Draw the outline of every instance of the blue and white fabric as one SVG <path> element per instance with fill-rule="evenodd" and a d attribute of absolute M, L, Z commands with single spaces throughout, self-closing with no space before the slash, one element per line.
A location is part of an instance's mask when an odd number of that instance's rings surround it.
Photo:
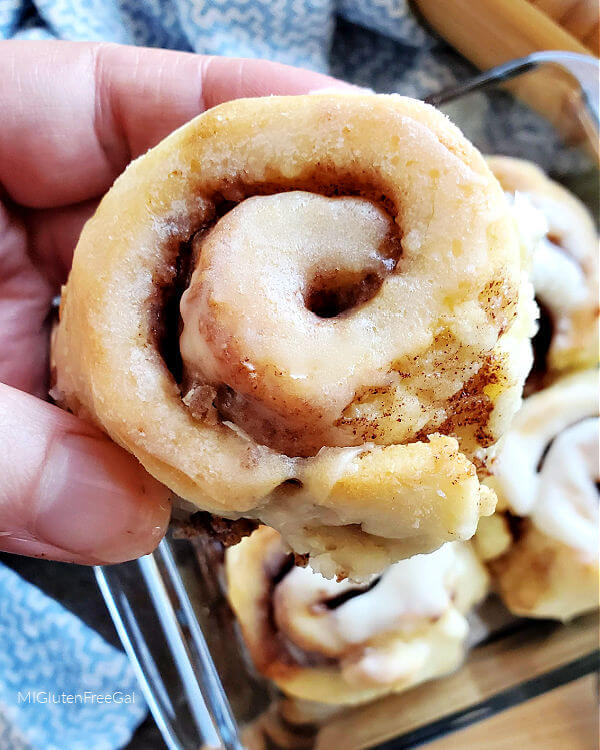
<path fill-rule="evenodd" d="M 419 98 L 456 84 L 474 74 L 474 68 L 425 27 L 412 13 L 407 0 L 0 0 L 0 38 L 99 40 L 212 54 L 263 58 L 325 72 L 380 92 L 396 92 Z M 484 152 L 505 152 L 504 144 L 510 144 L 509 152 L 515 155 L 527 155 L 545 167 L 556 166 L 556 159 L 564 161 L 568 170 L 574 159 L 573 153 L 558 152 L 553 131 L 534 114 L 511 101 L 490 104 L 484 95 L 473 102 L 473 133 L 466 132 Z"/>
<path fill-rule="evenodd" d="M 105 642 L 102 638 L 59 604 L 25 581 L 9 568 L 0 565 L 0 749 L 5 750 L 113 750 L 126 745 L 135 729 L 147 713 L 146 705 L 132 669 L 125 655 Z"/>
<path fill-rule="evenodd" d="M 409 10 L 406 0 L 0 0 L 0 38 L 57 38 L 73 40 L 108 40 L 124 43 L 192 51 L 209 54 L 261 57 L 326 72 L 332 65 L 347 78 L 363 77 L 380 90 L 394 90 L 404 77 L 411 77 L 409 94 L 423 94 L 446 82 L 455 80 L 444 60 L 435 62 L 436 49 L 441 46 L 418 22 Z M 337 33 L 346 34 L 346 26 L 352 26 L 352 54 L 347 54 L 349 47 L 337 44 Z M 383 37 L 391 43 L 380 52 L 373 48 L 371 36 Z"/>

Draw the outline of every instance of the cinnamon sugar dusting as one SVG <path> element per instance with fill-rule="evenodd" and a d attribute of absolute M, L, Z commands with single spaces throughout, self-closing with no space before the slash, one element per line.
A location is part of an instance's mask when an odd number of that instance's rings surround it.
<path fill-rule="evenodd" d="M 491 354 L 484 362 L 478 373 L 469 379 L 461 390 L 450 398 L 447 411 L 450 415 L 435 431 L 449 435 L 460 435 L 465 433 L 465 428 L 474 428 L 474 433 L 478 444 L 485 448 L 493 444 L 497 438 L 487 427 L 493 408 L 493 402 L 486 393 L 486 388 L 501 383 L 502 371 L 501 365 Z"/>
<path fill-rule="evenodd" d="M 516 316 L 516 301 L 518 298 L 518 291 L 510 281 L 503 277 L 490 280 L 479 294 L 479 301 L 491 321 L 498 326 L 499 336 L 505 331 L 509 323 Z"/>

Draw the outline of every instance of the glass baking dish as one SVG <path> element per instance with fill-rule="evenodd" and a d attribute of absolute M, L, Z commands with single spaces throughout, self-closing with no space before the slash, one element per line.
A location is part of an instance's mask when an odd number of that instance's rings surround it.
<path fill-rule="evenodd" d="M 225 596 L 222 575 L 223 549 L 208 537 L 177 539 L 170 533 L 153 554 L 129 563 L 95 569 L 98 583 L 124 646 L 136 670 L 147 702 L 169 750 L 265 748 L 303 748 L 359 750 L 366 748 L 410 748 L 441 736 L 598 670 L 598 617 L 592 613 L 565 625 L 549 621 L 515 619 L 493 595 L 475 612 L 469 653 L 463 667 L 451 675 L 369 704 L 340 711 L 288 700 L 253 670 Z M 580 197 L 597 219 L 599 195 L 598 144 L 599 122 L 598 95 L 599 76 L 598 61 L 591 57 L 556 52 L 538 53 L 483 74 L 452 90 L 430 97 L 484 153 L 497 153 L 531 159 Z"/>

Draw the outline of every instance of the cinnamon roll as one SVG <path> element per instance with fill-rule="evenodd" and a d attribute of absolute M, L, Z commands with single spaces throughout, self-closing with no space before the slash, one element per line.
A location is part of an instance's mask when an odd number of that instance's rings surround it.
<path fill-rule="evenodd" d="M 599 584 L 599 435 L 598 370 L 590 370 L 563 378 L 554 385 L 527 398 L 515 420 L 496 463 L 495 475 L 491 480 L 499 496 L 499 505 L 504 511 L 481 521 L 476 538 L 476 548 L 488 562 L 503 599 L 513 612 L 532 617 L 546 617 L 566 620 L 598 606 Z"/>
<path fill-rule="evenodd" d="M 278 529 L 296 553 L 310 555 L 312 565 L 326 576 L 365 578 L 395 560 L 473 536 L 479 517 L 493 512 L 494 495 L 477 478 L 518 406 L 524 377 L 530 363 L 531 294 L 522 274 L 519 240 L 506 198 L 481 156 L 445 117 L 424 103 L 397 96 L 329 94 L 233 101 L 214 108 L 184 126 L 126 168 L 82 232 L 63 297 L 53 352 L 56 400 L 74 412 L 97 423 L 175 493 L 201 509 L 225 518 L 255 518 Z"/>
<path fill-rule="evenodd" d="M 351 704 L 367 701 L 391 692 L 397 692 L 453 670 L 462 661 L 468 624 L 464 614 L 487 593 L 487 574 L 468 543 L 446 543 L 433 553 L 415 556 L 392 565 L 368 585 L 331 581 L 307 568 L 295 567 L 290 553 L 279 535 L 270 528 L 262 527 L 226 553 L 228 595 L 250 654 L 258 670 L 291 696 L 329 704 Z"/>
<path fill-rule="evenodd" d="M 545 217 L 546 225 L 543 238 L 535 247 L 532 260 L 531 278 L 540 311 L 539 329 L 533 340 L 535 360 L 526 391 L 531 392 L 547 384 L 565 371 L 595 366 L 598 361 L 598 324 L 600 313 L 598 297 L 598 237 L 592 218 L 583 203 L 562 186 L 548 178 L 540 168 L 531 162 L 502 156 L 488 157 L 488 164 L 507 193 L 524 195 Z"/>

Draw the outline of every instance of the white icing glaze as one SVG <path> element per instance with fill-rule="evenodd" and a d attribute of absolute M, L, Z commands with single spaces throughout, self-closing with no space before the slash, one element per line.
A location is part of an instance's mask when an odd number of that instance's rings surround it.
<path fill-rule="evenodd" d="M 506 192 L 507 197 L 512 206 L 520 240 L 531 265 L 530 276 L 537 297 L 548 307 L 560 314 L 566 314 L 576 309 L 586 302 L 588 295 L 585 278 L 578 256 L 577 245 L 569 241 L 573 220 L 572 213 L 556 201 L 551 201 L 533 193 L 517 192 L 513 194 Z M 554 236 L 560 238 L 564 247 L 559 247 L 547 237 Z"/>
<path fill-rule="evenodd" d="M 531 274 L 531 278 L 537 297 L 547 306 L 559 314 L 566 314 L 578 308 L 587 301 L 588 295 L 583 271 L 580 265 L 570 256 L 546 238 L 543 238 L 535 250 Z"/>
<path fill-rule="evenodd" d="M 310 496 L 320 502 L 326 499 L 331 493 L 333 487 L 342 477 L 351 473 L 355 473 L 358 469 L 355 459 L 361 454 L 373 449 L 374 445 L 370 443 L 366 443 L 360 446 L 353 446 L 342 448 L 334 448 L 326 447 L 322 448 L 312 462 L 312 469 L 310 473 L 306 472 L 302 475 L 306 489 Z"/>
<path fill-rule="evenodd" d="M 599 427 L 600 421 L 597 417 L 583 420 L 564 430 L 553 442 L 546 456 L 540 473 L 538 501 L 532 512 L 532 518 L 537 527 L 548 535 L 580 550 L 589 561 L 597 558 L 599 542 L 598 527 L 600 519 L 598 497 L 598 491 L 595 483 L 600 480 L 599 460 Z"/>
<path fill-rule="evenodd" d="M 384 574 L 377 586 L 367 593 L 350 600 L 335 611 L 336 624 L 343 641 L 348 644 L 359 643 L 387 630 L 401 626 L 409 628 L 422 618 L 438 618 L 449 605 L 449 588 L 452 582 L 448 580 L 455 557 L 453 548 L 449 543 L 428 555 L 418 555 L 393 566 Z"/>
<path fill-rule="evenodd" d="M 341 660 L 340 667 L 345 680 L 349 683 L 359 686 L 366 685 L 385 685 L 403 683 L 407 685 L 450 670 L 455 667 L 463 653 L 463 645 L 469 630 L 469 624 L 463 614 L 455 609 L 450 608 L 430 627 L 409 640 L 404 640 L 391 637 L 373 647 L 364 648 L 357 654 L 353 653 Z"/>
<path fill-rule="evenodd" d="M 249 198 L 226 215 L 203 241 L 201 260 L 180 304 L 184 326 L 180 342 L 181 353 L 189 373 L 203 381 L 221 382 L 223 365 L 220 358 L 222 351 L 234 344 L 244 350 L 235 354 L 239 360 L 248 357 L 259 378 L 272 377 L 275 393 L 280 386 L 312 403 L 318 403 L 333 422 L 361 385 L 388 383 L 390 362 L 405 352 L 396 343 L 402 334 L 394 334 L 386 316 L 400 317 L 394 306 L 395 287 L 406 283 L 402 276 L 388 277 L 378 297 L 346 316 L 320 319 L 307 308 L 304 295 L 313 278 L 341 272 L 390 274 L 394 262 L 380 253 L 380 247 L 395 225 L 392 219 L 368 201 L 351 197 L 327 198 L 299 190 L 271 196 Z M 403 327 L 412 326 L 411 335 L 424 349 L 431 337 L 416 311 L 409 321 L 402 320 Z M 206 307 L 214 316 L 217 309 L 224 320 L 218 333 L 206 333 L 196 318 Z M 327 357 L 327 369 L 323 368 L 323 357 Z M 240 273 L 238 263 L 243 263 L 244 273 Z"/>
<path fill-rule="evenodd" d="M 322 446 L 353 446 L 365 443 L 394 444 L 409 442 L 427 426 L 429 435 L 453 413 L 449 401 L 479 370 L 490 352 L 502 347 L 501 328 L 509 338 L 516 319 L 518 273 L 505 264 L 495 268 L 493 246 L 497 231 L 508 230 L 504 247 L 518 249 L 512 224 L 502 227 L 502 213 L 507 214 L 504 201 L 501 210 L 486 208 L 484 221 L 495 229 L 477 238 L 469 225 L 455 238 L 445 229 L 438 247 L 431 248 L 434 220 L 428 215 L 426 227 L 403 219 L 401 228 L 384 209 L 361 197 L 327 197 L 303 191 L 249 197 L 223 216 L 210 231 L 196 240 L 201 247 L 189 286 L 181 298 L 182 333 L 179 343 L 187 379 L 192 383 L 227 384 L 231 392 L 223 413 L 260 443 L 291 456 L 313 457 Z M 504 430 L 495 413 L 487 418 L 488 431 L 496 437 Z M 513 382 L 503 374 L 509 363 L 498 357 L 507 391 Z M 458 205 L 469 203 L 464 195 Z M 455 179 L 449 189 L 457 190 Z"/>
<path fill-rule="evenodd" d="M 516 417 L 495 467 L 496 480 L 512 512 L 522 516 L 530 516 L 543 532 L 552 537 L 582 551 L 588 557 L 595 559 L 598 555 L 598 504 L 595 483 L 598 477 L 598 372 L 593 370 L 565 378 L 554 385 L 529 397 Z M 543 458 L 541 470 L 537 468 Z M 550 446 L 545 457 L 544 451 Z"/>
<path fill-rule="evenodd" d="M 342 670 L 345 680 L 351 684 L 361 685 L 366 683 L 374 685 L 381 684 L 392 684 L 419 672 L 431 657 L 431 648 L 425 639 L 408 642 L 395 641 L 386 648 L 366 648 L 361 654 L 358 660 L 347 659 L 342 665 Z M 466 625 L 465 619 L 461 618 Z"/>
<path fill-rule="evenodd" d="M 467 569 L 470 559 L 464 556 L 465 549 L 458 543 L 447 543 L 433 553 L 418 555 L 390 566 L 373 588 L 352 598 L 333 609 L 324 606 L 324 602 L 359 587 L 347 581 L 339 582 L 327 580 L 309 568 L 294 568 L 278 585 L 274 594 L 274 607 L 276 623 L 296 643 L 307 650 L 317 650 L 333 655 L 339 655 L 360 644 L 365 644 L 387 633 L 402 632 L 409 635 L 424 625 L 440 618 L 451 607 L 457 582 Z"/>
<path fill-rule="evenodd" d="M 548 235 L 558 237 L 565 252 L 581 263 L 587 256 L 589 244 L 587 233 L 587 227 L 580 226 L 580 217 L 570 204 L 564 201 L 557 200 L 547 195 L 532 192 L 526 194 L 533 206 L 543 213 L 548 224 Z"/>
<path fill-rule="evenodd" d="M 533 205 L 532 198 L 528 194 L 519 192 L 505 192 L 508 201 L 511 206 L 517 229 L 522 249 L 528 261 L 527 265 L 531 264 L 534 252 L 539 242 L 548 233 L 548 222 L 544 213 Z"/>

